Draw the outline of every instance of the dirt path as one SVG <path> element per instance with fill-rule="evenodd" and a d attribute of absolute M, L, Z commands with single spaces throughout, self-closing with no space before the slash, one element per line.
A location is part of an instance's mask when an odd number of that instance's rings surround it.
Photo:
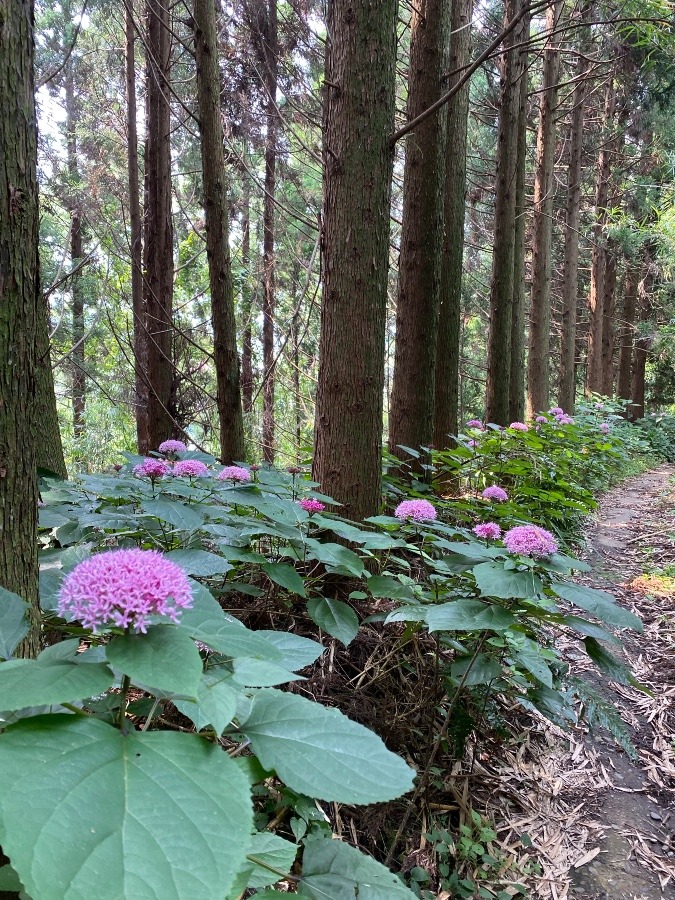
<path fill-rule="evenodd" d="M 675 900 L 675 638 L 675 486 L 671 483 L 675 470 L 671 465 L 632 479 L 606 496 L 600 508 L 589 541 L 588 560 L 593 569 L 583 583 L 613 592 L 621 603 L 634 610 L 644 620 L 644 634 L 625 634 L 625 658 L 639 682 L 648 687 L 652 695 L 597 679 L 585 658 L 573 652 L 567 653 L 575 670 L 598 686 L 607 698 L 613 700 L 630 729 L 640 759 L 634 762 L 618 748 L 610 736 L 601 732 L 584 738 L 584 749 L 595 762 L 605 785 L 585 806 L 590 839 L 571 873 L 570 900 Z"/>

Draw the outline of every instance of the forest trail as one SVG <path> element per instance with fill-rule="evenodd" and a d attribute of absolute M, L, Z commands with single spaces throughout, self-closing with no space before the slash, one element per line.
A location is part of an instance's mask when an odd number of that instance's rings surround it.
<path fill-rule="evenodd" d="M 617 705 L 639 754 L 639 760 L 632 762 L 603 729 L 586 736 L 570 755 L 589 760 L 599 779 L 598 792 L 584 798 L 583 815 L 585 846 L 570 870 L 569 900 L 661 900 L 675 897 L 675 707 L 672 702 L 675 695 L 675 490 L 673 466 L 666 466 L 631 479 L 604 496 L 589 534 L 587 559 L 593 570 L 579 580 L 591 586 L 611 591 L 621 603 L 636 612 L 644 621 L 644 634 L 624 633 L 625 659 L 639 682 L 649 688 L 651 694 L 598 679 L 587 657 L 572 646 L 565 653 L 576 674 L 588 679 Z M 573 778 L 566 786 L 573 791 Z M 566 768 L 575 767 L 570 759 Z"/>

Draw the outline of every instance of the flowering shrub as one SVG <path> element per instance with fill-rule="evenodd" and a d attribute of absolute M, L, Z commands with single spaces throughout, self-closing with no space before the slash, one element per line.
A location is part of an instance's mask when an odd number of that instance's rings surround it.
<path fill-rule="evenodd" d="M 511 553 L 537 557 L 549 556 L 557 552 L 558 548 L 557 542 L 551 533 L 544 529 L 533 525 L 515 526 L 504 534 L 504 544 L 507 550 Z"/>
<path fill-rule="evenodd" d="M 501 537 L 502 531 L 499 525 L 493 522 L 489 522 L 487 523 L 482 523 L 475 526 L 472 530 L 475 535 L 480 538 L 497 540 Z"/>
<path fill-rule="evenodd" d="M 146 458 L 143 462 L 136 465 L 133 469 L 133 473 L 139 477 L 147 477 L 154 480 L 171 474 L 171 466 L 163 460 L 152 458 Z"/>
<path fill-rule="evenodd" d="M 234 482 L 247 482 L 251 480 L 251 475 L 249 470 L 243 467 L 235 466 L 227 466 L 220 471 L 217 477 L 221 480 L 230 480 Z"/>
<path fill-rule="evenodd" d="M 166 454 L 176 454 L 186 452 L 186 446 L 183 441 L 170 439 L 161 443 L 158 448 L 159 452 Z"/>
<path fill-rule="evenodd" d="M 512 422 L 508 427 L 513 430 L 518 431 L 524 432 L 529 430 L 528 426 L 526 423 L 515 421 L 517 422 Z"/>
<path fill-rule="evenodd" d="M 435 519 L 437 515 L 435 507 L 427 501 L 422 499 L 402 501 L 396 508 L 394 514 L 398 519 L 406 519 L 410 518 L 416 521 L 425 520 L 431 520 Z"/>
<path fill-rule="evenodd" d="M 199 460 L 193 459 L 187 459 L 176 462 L 173 467 L 172 474 L 176 476 L 203 477 L 210 475 L 208 468 L 204 463 Z"/>
<path fill-rule="evenodd" d="M 481 496 L 485 499 L 490 500 L 495 500 L 500 502 L 504 502 L 508 501 L 508 494 L 501 486 L 493 485 L 484 489 Z"/>
<path fill-rule="evenodd" d="M 324 511 L 326 508 L 325 504 L 313 498 L 305 498 L 299 501 L 300 506 L 307 512 L 311 514 Z"/>

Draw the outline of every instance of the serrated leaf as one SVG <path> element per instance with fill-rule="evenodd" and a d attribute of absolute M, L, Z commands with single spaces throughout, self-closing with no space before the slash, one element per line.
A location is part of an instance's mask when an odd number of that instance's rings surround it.
<path fill-rule="evenodd" d="M 249 716 L 241 726 L 241 730 L 250 740 L 256 754 L 266 769 L 274 769 L 285 783 L 294 790 L 315 798 L 344 803 L 362 804 L 393 799 L 410 790 L 415 773 L 402 759 L 388 750 L 379 737 L 358 723 L 353 722 L 337 710 L 324 707 L 300 696 L 268 688 L 261 690 L 254 696 Z"/>
<path fill-rule="evenodd" d="M 0 663 L 0 710 L 13 711 L 32 706 L 46 706 L 75 701 L 100 694 L 110 688 L 114 681 L 114 676 L 109 667 L 101 663 L 81 664 L 74 662 L 42 662 L 35 660 L 21 659 Z"/>
<path fill-rule="evenodd" d="M 197 697 L 195 701 L 173 699 L 174 705 L 195 724 L 198 731 L 210 724 L 219 737 L 235 715 L 240 688 L 233 681 L 231 672 L 227 671 L 210 670 L 204 673 L 197 691 Z"/>
<path fill-rule="evenodd" d="M 184 549 L 182 550 L 175 550 L 165 554 L 166 558 L 179 565 L 190 575 L 205 577 L 223 574 L 231 570 L 232 566 L 229 562 L 216 554 L 201 550 Z"/>
<path fill-rule="evenodd" d="M 261 567 L 273 582 L 289 591 L 302 597 L 306 597 L 306 592 L 303 578 L 300 575 L 293 567 L 286 564 L 276 563 L 266 563 Z"/>
<path fill-rule="evenodd" d="M 359 624 L 358 618 L 354 610 L 348 605 L 343 602 L 329 598 L 320 597 L 309 600 L 307 604 L 307 611 L 311 619 L 321 628 L 333 637 L 339 640 L 346 646 L 352 641 L 358 632 Z"/>
<path fill-rule="evenodd" d="M 168 523 L 181 530 L 191 532 L 197 530 L 203 525 L 205 520 L 204 516 L 190 505 L 175 501 L 159 499 L 145 501 L 141 508 L 141 514 L 151 516 Z"/>
<path fill-rule="evenodd" d="M 643 625 L 639 618 L 629 611 L 618 605 L 612 595 L 603 591 L 571 583 L 555 583 L 550 586 L 556 595 L 581 608 L 591 613 L 606 624 L 621 628 L 630 628 L 639 632 L 643 632 Z"/>
<path fill-rule="evenodd" d="M 0 735 L 0 816 L 3 828 L 2 845 L 28 892 L 41 900 L 118 900 L 123 897 L 145 900 L 209 900 L 225 895 L 237 872 L 243 867 L 250 840 L 252 810 L 247 779 L 221 749 L 194 735 L 165 731 L 123 735 L 116 729 L 90 717 L 55 715 L 24 720 Z"/>
<path fill-rule="evenodd" d="M 298 895 L 321 900 L 385 900 L 412 900 L 415 896 L 395 875 L 378 862 L 339 840 L 313 839 L 306 842 L 303 858 L 302 878 Z"/>
<path fill-rule="evenodd" d="M 23 598 L 16 594 L 0 587 L 0 659 L 9 659 L 14 650 L 27 634 L 29 627 L 27 616 L 29 605 Z"/>
<path fill-rule="evenodd" d="M 39 601 L 41 609 L 45 611 L 56 611 L 58 603 L 58 596 L 64 576 L 64 572 L 58 568 L 41 568 L 39 575 Z"/>
<path fill-rule="evenodd" d="M 183 631 L 173 625 L 150 626 L 146 634 L 127 634 L 114 638 L 106 647 L 106 656 L 111 665 L 131 678 L 132 682 L 162 691 L 195 697 L 200 680 L 203 666 L 199 652 L 193 640 Z"/>
<path fill-rule="evenodd" d="M 279 664 L 290 671 L 298 671 L 312 664 L 325 652 L 325 648 L 319 643 L 313 640 L 287 632 L 264 630 L 260 630 L 255 633 L 273 645 L 282 655 Z"/>
<path fill-rule="evenodd" d="M 552 673 L 545 659 L 541 654 L 537 652 L 536 645 L 532 642 L 530 648 L 523 648 L 513 653 L 513 661 L 523 669 L 531 673 L 537 680 L 548 688 L 553 688 Z"/>
<path fill-rule="evenodd" d="M 291 871 L 298 849 L 298 845 L 269 832 L 256 832 L 253 836 L 247 855 L 247 861 L 252 866 L 247 877 L 246 887 L 256 889 L 264 888 L 274 884 Z M 257 862 L 266 864 L 277 871 L 273 872 Z"/>
<path fill-rule="evenodd" d="M 375 598 L 381 598 L 408 601 L 413 601 L 416 599 L 415 594 L 410 585 L 402 583 L 399 579 L 388 575 L 372 576 L 366 582 L 368 591 Z"/>
<path fill-rule="evenodd" d="M 353 551 L 339 544 L 321 542 L 312 538 L 306 538 L 305 543 L 310 557 L 324 564 L 329 570 L 361 577 L 364 573 L 365 569 L 362 559 Z"/>
<path fill-rule="evenodd" d="M 500 563 L 485 562 L 475 566 L 472 570 L 481 596 L 508 599 L 514 598 L 533 599 L 537 597 L 543 589 L 543 582 L 531 571 L 506 570 Z"/>
<path fill-rule="evenodd" d="M 517 620 L 507 609 L 494 605 L 490 605 L 474 600 L 463 599 L 435 606 L 428 607 L 426 615 L 429 631 L 477 631 L 484 630 L 503 631 L 516 624 Z"/>
<path fill-rule="evenodd" d="M 254 687 L 267 687 L 305 679 L 301 676 L 287 670 L 282 667 L 264 660 L 242 657 L 238 657 L 233 661 L 234 680 L 243 686 Z"/>

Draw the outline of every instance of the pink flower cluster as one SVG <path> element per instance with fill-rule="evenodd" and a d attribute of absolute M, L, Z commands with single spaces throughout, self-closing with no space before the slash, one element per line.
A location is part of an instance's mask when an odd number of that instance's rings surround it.
<path fill-rule="evenodd" d="M 537 416 L 534 421 L 538 424 L 544 424 L 548 421 L 546 417 L 544 416 Z"/>
<path fill-rule="evenodd" d="M 564 414 L 564 410 L 562 408 L 558 407 L 554 407 L 549 410 L 549 414 L 553 416 L 557 416 L 562 415 Z"/>
<path fill-rule="evenodd" d="M 221 470 L 217 477 L 220 480 L 230 480 L 234 482 L 249 482 L 251 479 L 251 474 L 247 468 L 236 466 L 227 466 Z"/>
<path fill-rule="evenodd" d="M 483 429 L 483 424 L 480 420 L 472 419 L 466 422 L 466 427 L 470 428 L 474 428 Z"/>
<path fill-rule="evenodd" d="M 209 470 L 202 461 L 191 459 L 177 461 L 173 467 L 172 474 L 176 476 L 200 477 L 209 476 Z"/>
<path fill-rule="evenodd" d="M 563 413 L 555 416 L 556 420 L 559 425 L 565 425 L 574 423 L 574 418 L 568 415 Z"/>
<path fill-rule="evenodd" d="M 611 425 L 610 427 L 609 423 L 604 422 L 599 425 L 599 430 L 604 434 L 608 434 L 610 430 Z"/>
<path fill-rule="evenodd" d="M 523 432 L 529 430 L 528 424 L 521 422 L 512 422 L 509 426 L 510 429 Z"/>
<path fill-rule="evenodd" d="M 472 530 L 474 534 L 483 539 L 493 539 L 495 540 L 500 538 L 502 532 L 500 527 L 497 523 L 490 522 L 486 523 L 482 523 L 475 526 Z"/>
<path fill-rule="evenodd" d="M 482 493 L 482 498 L 489 500 L 496 500 L 494 501 L 504 502 L 508 501 L 508 494 L 503 488 L 497 485 L 493 485 L 484 489 Z"/>
<path fill-rule="evenodd" d="M 175 454 L 186 451 L 186 445 L 182 441 L 170 439 L 163 442 L 159 446 L 159 452 L 166 454 Z"/>
<path fill-rule="evenodd" d="M 394 512 L 395 517 L 402 519 L 410 518 L 416 521 L 425 520 L 435 520 L 437 516 L 436 508 L 429 502 L 423 499 L 415 499 L 411 500 L 402 501 L 396 508 Z"/>
<path fill-rule="evenodd" d="M 95 632 L 107 626 L 126 628 L 131 627 L 142 633 L 146 633 L 150 615 L 162 615 L 178 623 L 181 610 L 192 607 L 192 592 L 185 571 L 156 551 L 130 549 L 103 552 L 95 555 L 76 566 L 64 579 L 58 598 L 58 612 L 62 617 L 67 614 Z"/>
<path fill-rule="evenodd" d="M 557 552 L 558 544 L 554 537 L 549 531 L 534 525 L 515 526 L 504 534 L 504 544 L 508 552 L 536 557 L 548 556 Z"/>
<path fill-rule="evenodd" d="M 314 498 L 304 498 L 298 502 L 303 510 L 311 514 L 323 511 L 326 507 L 323 503 Z"/>
<path fill-rule="evenodd" d="M 171 468 L 169 464 L 163 460 L 152 458 L 147 458 L 141 463 L 136 465 L 133 469 L 133 474 L 139 477 L 148 477 L 154 480 L 171 474 Z"/>

